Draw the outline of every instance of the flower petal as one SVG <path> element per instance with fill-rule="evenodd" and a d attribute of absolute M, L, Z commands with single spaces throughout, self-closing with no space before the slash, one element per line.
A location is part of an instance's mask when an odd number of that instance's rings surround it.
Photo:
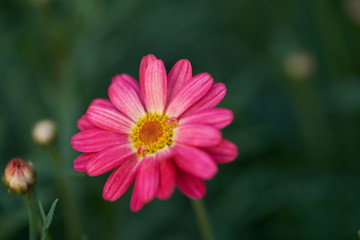
<path fill-rule="evenodd" d="M 157 193 L 157 197 L 162 200 L 165 200 L 169 198 L 172 194 L 174 189 L 175 183 L 175 175 L 176 177 L 175 170 L 174 166 L 171 159 L 165 159 L 165 160 L 159 162 L 160 179 L 159 186 Z"/>
<path fill-rule="evenodd" d="M 226 88 L 224 84 L 222 83 L 214 83 L 208 92 L 197 102 L 192 106 L 185 112 L 183 114 L 181 117 L 184 117 L 196 112 L 204 110 L 213 108 L 218 105 L 225 96 L 226 94 Z"/>
<path fill-rule="evenodd" d="M 213 81 L 212 77 L 207 73 L 202 73 L 195 76 L 183 86 L 169 104 L 166 113 L 172 117 L 178 118 L 182 113 L 188 109 L 208 92 L 212 85 Z"/>
<path fill-rule="evenodd" d="M 228 140 L 222 139 L 222 141 L 217 145 L 212 147 L 204 148 L 203 148 L 212 158 L 215 162 L 220 163 L 225 163 L 230 162 L 236 159 L 238 155 L 238 149 L 236 145 Z"/>
<path fill-rule="evenodd" d="M 212 126 L 220 129 L 225 127 L 231 123 L 233 119 L 234 116 L 231 110 L 221 108 L 217 108 L 215 109 L 209 109 L 194 113 L 180 119 L 179 121 L 179 125 L 196 123 L 201 124 L 211 125 Z"/>
<path fill-rule="evenodd" d="M 111 105 L 107 104 L 103 104 L 104 102 L 97 99 L 92 102 L 87 111 L 86 115 L 88 119 L 98 127 L 103 129 L 122 134 L 127 134 L 131 133 L 131 129 L 134 124 L 134 122 L 120 112 L 109 102 Z"/>
<path fill-rule="evenodd" d="M 139 82 L 134 79 L 134 78 L 127 74 L 119 74 L 112 78 L 112 83 L 116 82 L 121 85 L 124 81 L 130 84 L 135 91 L 136 91 L 139 96 L 141 96 L 140 88 L 139 86 Z"/>
<path fill-rule="evenodd" d="M 96 128 L 96 127 L 93 123 L 92 124 L 86 116 L 85 114 L 78 120 L 77 125 L 77 127 L 82 131 L 83 131 L 91 129 Z"/>
<path fill-rule="evenodd" d="M 218 169 L 215 163 L 208 154 L 201 149 L 185 145 L 180 144 L 176 144 L 173 148 L 174 152 L 173 159 L 176 165 L 183 170 L 197 177 L 204 179 L 211 179 L 216 173 Z"/>
<path fill-rule="evenodd" d="M 120 144 L 129 143 L 129 139 L 128 139 L 127 135 L 122 135 L 103 130 L 95 129 L 90 129 L 76 134 L 72 137 L 71 142 L 72 147 L 76 150 L 82 152 L 98 152 L 103 150 L 109 147 Z"/>
<path fill-rule="evenodd" d="M 174 131 L 174 136 L 173 138 L 174 142 L 189 145 L 206 147 L 211 146 L 217 145 L 221 140 L 222 139 L 222 135 L 220 131 L 214 127 L 206 125 L 198 124 L 184 124 L 186 125 L 181 125 L 175 128 Z"/>
<path fill-rule="evenodd" d="M 134 121 L 137 121 L 139 117 L 145 116 L 145 111 L 140 98 L 138 94 L 136 89 L 131 84 L 126 81 L 122 81 L 121 84 L 116 81 L 109 87 L 108 93 L 111 101 L 120 112 L 127 116 Z"/>
<path fill-rule="evenodd" d="M 165 66 L 161 60 L 157 60 L 148 65 L 146 70 L 144 78 L 142 78 L 141 89 L 142 94 L 146 107 L 147 111 L 153 113 L 158 112 L 156 113 L 162 114 L 165 107 L 167 94 L 167 79 Z"/>
<path fill-rule="evenodd" d="M 130 205 L 130 209 L 135 212 L 139 211 L 143 206 L 144 206 L 145 202 L 141 201 L 139 197 L 138 190 L 134 187 L 131 199 Z"/>
<path fill-rule="evenodd" d="M 87 174 L 90 176 L 97 176 L 107 172 L 119 166 L 126 161 L 134 157 L 136 154 L 129 143 L 125 143 L 127 144 L 117 145 L 100 152 L 93 157 L 89 162 L 87 165 Z"/>
<path fill-rule="evenodd" d="M 139 162 L 138 159 L 130 159 L 128 161 L 116 168 L 110 176 L 105 184 L 103 191 L 103 198 L 110 201 L 114 201 L 121 197 L 131 184 L 133 181 L 136 175 L 139 166 Z"/>
<path fill-rule="evenodd" d="M 167 90 L 168 96 L 167 100 L 169 103 L 178 92 L 184 84 L 190 80 L 192 76 L 192 69 L 191 65 L 189 61 L 185 59 L 181 59 L 183 60 L 180 60 L 175 64 L 171 70 L 168 75 L 168 92 Z"/>
<path fill-rule="evenodd" d="M 110 100 L 101 98 L 97 98 L 99 99 L 94 99 L 90 105 L 90 106 L 92 105 L 101 106 L 107 108 L 114 108 L 115 110 L 115 107 L 111 102 Z"/>
<path fill-rule="evenodd" d="M 143 57 L 140 64 L 139 79 L 140 83 L 140 87 L 141 89 L 145 89 L 144 85 L 145 81 L 144 80 L 147 67 L 155 61 L 158 59 L 152 54 L 148 54 L 147 56 Z"/>
<path fill-rule="evenodd" d="M 97 154 L 96 152 L 93 152 L 89 153 L 84 153 L 82 154 L 74 160 L 74 169 L 78 171 L 85 172 L 86 172 L 86 167 L 88 163 L 91 159 L 91 158 Z"/>
<path fill-rule="evenodd" d="M 152 155 L 150 156 L 145 156 L 141 162 L 141 165 L 138 171 L 135 184 L 135 189 L 137 189 L 137 193 L 140 201 L 145 203 L 150 201 L 154 198 L 159 186 L 159 163 L 156 159 L 156 155 Z"/>
<path fill-rule="evenodd" d="M 206 187 L 204 181 L 200 178 L 194 176 L 177 168 L 176 171 L 176 184 L 181 192 L 182 192 L 187 196 L 191 198 L 198 199 L 199 199 L 205 196 L 206 191 Z"/>

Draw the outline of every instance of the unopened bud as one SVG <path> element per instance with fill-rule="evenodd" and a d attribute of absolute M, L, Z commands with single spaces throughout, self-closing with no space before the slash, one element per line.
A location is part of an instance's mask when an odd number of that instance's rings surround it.
<path fill-rule="evenodd" d="M 32 186 L 36 183 L 36 173 L 32 163 L 30 162 L 23 161 L 23 160 L 19 158 L 15 158 L 10 161 L 5 169 L 3 179 L 4 182 L 7 187 L 12 193 L 23 194 L 27 193 Z"/>
<path fill-rule="evenodd" d="M 352 22 L 358 26 L 360 26 L 360 0 L 345 0 L 344 3 L 344 5 L 345 11 L 348 16 Z"/>
<path fill-rule="evenodd" d="M 56 132 L 57 132 L 55 123 L 51 120 L 42 120 L 35 124 L 32 131 L 32 137 L 36 144 L 40 145 L 41 146 L 45 146 L 53 142 L 56 136 Z"/>
<path fill-rule="evenodd" d="M 315 61 L 313 56 L 311 53 L 304 51 L 297 51 L 290 53 L 286 59 L 285 60 L 285 71 L 287 75 L 293 79 L 298 80 L 303 80 L 308 78 L 312 76 L 315 70 Z"/>

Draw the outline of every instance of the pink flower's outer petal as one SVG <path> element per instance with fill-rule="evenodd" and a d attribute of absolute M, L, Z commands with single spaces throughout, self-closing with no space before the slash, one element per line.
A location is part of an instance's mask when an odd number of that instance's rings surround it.
<path fill-rule="evenodd" d="M 111 101 L 107 99 L 97 98 L 99 99 L 94 99 L 90 105 L 90 106 L 92 105 L 101 106 L 107 108 L 114 108 L 115 110 L 115 106 L 111 103 Z"/>
<path fill-rule="evenodd" d="M 206 187 L 204 181 L 200 178 L 194 176 L 177 168 L 176 171 L 176 184 L 180 191 L 190 198 L 199 199 L 204 197 L 206 192 Z"/>
<path fill-rule="evenodd" d="M 130 84 L 140 97 L 141 95 L 139 84 L 134 78 L 127 74 L 120 74 L 113 77 L 112 82 L 112 83 L 116 82 L 121 85 L 123 81 L 124 81 Z"/>
<path fill-rule="evenodd" d="M 141 99 L 136 90 L 133 86 L 126 81 L 122 81 L 121 84 L 116 81 L 109 87 L 108 93 L 111 101 L 120 112 L 127 116 L 131 119 L 136 122 L 139 118 L 145 116 L 145 111 L 141 101 Z"/>
<path fill-rule="evenodd" d="M 85 172 L 86 172 L 86 167 L 88 163 L 91 159 L 91 158 L 97 154 L 98 153 L 94 152 L 90 153 L 84 153 L 82 154 L 74 160 L 74 169 L 78 171 Z"/>
<path fill-rule="evenodd" d="M 135 157 L 136 153 L 133 150 L 130 144 L 123 144 L 121 145 L 117 145 L 100 152 L 93 157 L 89 162 L 87 165 L 87 174 L 90 176 L 97 176 L 107 172 L 119 166 L 123 163 L 130 159 Z"/>
<path fill-rule="evenodd" d="M 176 144 L 173 148 L 174 152 L 173 159 L 176 165 L 183 170 L 197 177 L 204 179 L 211 179 L 216 173 L 218 169 L 216 164 L 206 152 L 201 149 L 190 146 L 180 144 Z"/>
<path fill-rule="evenodd" d="M 141 201 L 139 197 L 138 191 L 134 185 L 134 188 L 131 199 L 130 205 L 130 209 L 135 212 L 139 211 L 143 206 L 144 206 L 145 202 Z"/>
<path fill-rule="evenodd" d="M 177 62 L 171 70 L 168 75 L 168 98 L 167 100 L 169 103 L 178 92 L 184 84 L 190 80 L 192 76 L 192 70 L 191 65 L 189 61 L 185 59 L 182 59 Z"/>
<path fill-rule="evenodd" d="M 220 129 L 225 127 L 231 123 L 233 119 L 234 116 L 231 110 L 221 108 L 217 108 L 215 109 L 209 109 L 194 113 L 185 117 L 181 118 L 179 121 L 179 125 L 196 123 L 201 124 L 206 124 Z"/>
<path fill-rule="evenodd" d="M 183 114 L 181 117 L 184 117 L 196 112 L 204 110 L 213 108 L 219 104 L 225 96 L 226 94 L 226 89 L 225 84 L 221 83 L 214 83 L 208 92 L 197 102 L 192 106 L 185 112 Z"/>
<path fill-rule="evenodd" d="M 220 131 L 216 128 L 208 125 L 196 124 L 184 124 L 186 125 L 181 125 L 175 128 L 174 131 L 174 136 L 173 138 L 174 142 L 189 145 L 204 147 L 213 146 L 219 144 L 222 138 L 222 135 Z"/>
<path fill-rule="evenodd" d="M 129 143 L 129 139 L 128 139 L 127 135 L 122 135 L 103 130 L 97 129 L 92 129 L 80 132 L 74 135 L 71 140 L 71 144 L 74 149 L 81 152 L 98 152 L 103 150 L 109 147 L 120 144 Z"/>
<path fill-rule="evenodd" d="M 169 104 L 166 113 L 172 117 L 178 117 L 206 94 L 209 90 L 213 84 L 213 80 L 211 76 L 207 73 L 202 73 L 195 76 L 183 86 Z"/>
<path fill-rule="evenodd" d="M 78 128 L 82 131 L 83 131 L 87 130 L 92 129 L 97 127 L 92 123 L 90 122 L 86 116 L 87 115 L 83 115 L 78 121 L 77 124 Z"/>
<path fill-rule="evenodd" d="M 158 189 L 159 183 L 159 163 L 156 159 L 156 155 L 151 155 L 149 156 L 145 156 L 142 161 L 137 174 L 135 185 L 135 189 L 137 189 L 137 193 L 140 201 L 143 202 L 150 202 L 155 196 Z"/>
<path fill-rule="evenodd" d="M 131 129 L 135 123 L 126 116 L 120 112 L 112 105 L 106 105 L 98 99 L 92 102 L 87 111 L 86 115 L 88 119 L 98 127 L 103 129 L 122 134 L 131 134 Z"/>
<path fill-rule="evenodd" d="M 206 152 L 210 154 L 213 160 L 218 163 L 227 163 L 232 161 L 236 159 L 238 155 L 238 149 L 236 145 L 228 140 L 222 139 L 222 141 L 217 145 L 212 147 L 204 148 L 203 148 Z"/>
<path fill-rule="evenodd" d="M 145 86 L 144 85 L 145 81 L 144 80 L 147 67 L 155 61 L 158 59 L 152 54 L 148 54 L 148 55 L 142 58 L 140 65 L 139 78 L 141 92 L 145 90 Z"/>
<path fill-rule="evenodd" d="M 165 160 L 159 162 L 160 178 L 159 187 L 157 193 L 157 197 L 162 200 L 165 200 L 169 198 L 172 194 L 174 189 L 175 183 L 175 178 L 176 174 L 175 173 L 175 169 L 171 159 L 165 159 Z"/>
<path fill-rule="evenodd" d="M 165 107 L 167 95 L 167 79 L 165 66 L 161 60 L 157 60 L 148 65 L 145 74 L 145 78 L 144 76 L 141 90 L 146 107 L 147 111 L 151 113 L 156 113 L 162 114 Z"/>
<path fill-rule="evenodd" d="M 123 195 L 123 194 L 128 188 L 134 180 L 135 177 L 139 166 L 139 160 L 135 158 L 136 159 L 131 159 L 116 168 L 110 176 L 105 184 L 103 191 L 103 198 L 110 201 L 114 201 L 116 200 Z"/>

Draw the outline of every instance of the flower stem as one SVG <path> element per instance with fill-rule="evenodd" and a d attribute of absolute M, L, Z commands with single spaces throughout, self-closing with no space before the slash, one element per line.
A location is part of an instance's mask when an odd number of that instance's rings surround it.
<path fill-rule="evenodd" d="M 67 232 L 68 230 L 68 239 L 75 240 L 80 239 L 81 237 L 80 218 L 76 207 L 75 200 L 68 177 L 66 175 L 64 169 L 63 162 L 59 153 L 53 145 L 49 145 L 48 149 L 54 163 L 55 167 L 56 179 L 59 190 L 60 195 L 60 199 L 63 203 L 64 217 L 65 217 Z"/>
<path fill-rule="evenodd" d="M 212 229 L 208 215 L 205 207 L 202 200 L 190 199 L 193 208 L 197 219 L 199 229 L 203 240 L 215 240 L 215 236 Z"/>
<path fill-rule="evenodd" d="M 37 219 L 36 215 L 35 200 L 32 191 L 30 191 L 23 197 L 26 204 L 28 210 L 29 222 L 29 240 L 36 240 L 37 224 L 36 225 Z"/>

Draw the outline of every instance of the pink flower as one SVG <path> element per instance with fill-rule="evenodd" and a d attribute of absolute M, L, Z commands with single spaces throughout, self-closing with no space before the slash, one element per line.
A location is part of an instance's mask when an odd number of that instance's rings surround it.
<path fill-rule="evenodd" d="M 114 77 L 108 91 L 110 101 L 105 99 L 95 99 L 90 105 L 85 115 L 79 119 L 78 126 L 81 132 L 73 136 L 71 143 L 75 150 L 83 152 L 74 162 L 74 169 L 80 171 L 86 171 L 89 176 L 97 176 L 114 169 L 103 188 L 103 198 L 112 201 L 118 200 L 135 179 L 135 183 L 130 206 L 132 211 L 137 211 L 156 196 L 160 199 L 166 199 L 170 197 L 175 185 L 186 195 L 191 198 L 202 198 L 206 191 L 204 181 L 213 178 L 217 171 L 217 163 L 226 163 L 234 160 L 238 154 L 236 145 L 227 140 L 223 139 L 220 129 L 230 124 L 233 119 L 233 113 L 229 110 L 221 108 L 214 108 L 223 98 L 227 92 L 224 83 L 213 83 L 212 77 L 207 73 L 203 73 L 193 76 L 189 60 L 181 60 L 176 63 L 168 75 L 162 61 L 150 54 L 143 58 L 140 65 L 140 84 L 129 75 L 123 74 Z"/>
<path fill-rule="evenodd" d="M 13 158 L 8 164 L 5 169 L 3 179 L 4 182 L 10 192 L 20 194 L 26 194 L 29 190 L 36 182 L 36 173 L 32 163 L 30 162 L 26 162 L 19 158 Z"/>

